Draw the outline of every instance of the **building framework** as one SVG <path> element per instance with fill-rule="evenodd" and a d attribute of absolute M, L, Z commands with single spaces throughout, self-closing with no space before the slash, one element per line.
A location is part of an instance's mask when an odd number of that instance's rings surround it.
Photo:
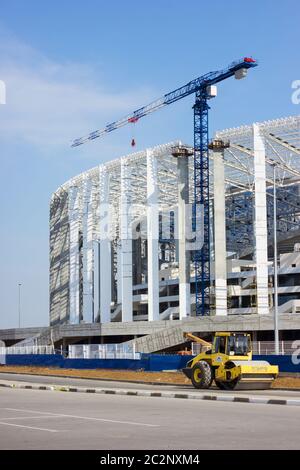
<path fill-rule="evenodd" d="M 195 234 L 188 232 L 191 213 L 186 203 L 193 200 L 194 185 L 193 174 L 193 148 L 177 141 L 128 155 L 101 165 L 77 176 L 64 184 L 52 195 L 50 207 L 50 324 L 71 324 L 119 321 L 177 319 L 195 315 L 194 266 L 191 261 L 189 243 Z M 273 211 L 273 166 L 276 165 L 276 177 L 278 209 L 278 233 L 280 260 L 280 277 L 289 276 L 286 286 L 280 286 L 280 308 L 295 310 L 300 299 L 300 286 L 295 285 L 300 265 L 299 255 L 293 252 L 299 237 L 300 193 L 300 116 L 295 116 L 217 132 L 216 138 L 231 142 L 223 151 L 210 151 L 210 196 L 211 264 L 210 285 L 205 286 L 211 293 L 210 315 L 221 315 L 250 313 L 262 315 L 271 313 L 273 305 L 272 257 Z M 187 155 L 179 159 L 176 155 L 178 149 L 186 149 Z"/>

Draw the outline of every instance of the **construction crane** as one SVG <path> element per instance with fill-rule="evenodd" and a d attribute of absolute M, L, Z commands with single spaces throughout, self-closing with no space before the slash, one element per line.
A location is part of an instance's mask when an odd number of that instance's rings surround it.
<path fill-rule="evenodd" d="M 216 96 L 216 84 L 233 76 L 237 79 L 245 78 L 249 69 L 257 66 L 257 61 L 250 57 L 245 57 L 240 60 L 232 63 L 226 68 L 222 70 L 210 72 L 169 93 L 145 106 L 140 108 L 123 118 L 107 125 L 102 129 L 97 130 L 83 137 L 74 140 L 70 146 L 76 147 L 105 135 L 128 124 L 134 124 L 143 117 L 192 94 L 195 94 L 194 115 L 194 195 L 192 225 L 193 230 L 197 235 L 201 211 L 203 211 L 202 218 L 203 222 L 203 243 L 201 249 L 196 249 L 193 253 L 193 258 L 195 269 L 195 297 L 196 315 L 208 315 L 210 299 L 210 246 L 209 207 L 209 156 L 208 113 L 209 109 L 208 100 Z"/>

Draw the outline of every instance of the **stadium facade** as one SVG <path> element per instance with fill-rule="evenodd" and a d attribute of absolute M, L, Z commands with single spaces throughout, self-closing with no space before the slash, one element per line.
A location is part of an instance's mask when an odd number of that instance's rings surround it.
<path fill-rule="evenodd" d="M 50 209 L 50 325 L 172 320 L 195 316 L 194 276 L 191 240 L 195 243 L 190 225 L 193 196 L 193 156 L 191 147 L 178 141 L 128 155 L 100 165 L 73 178 L 64 184 L 52 195 Z M 278 288 L 279 314 L 297 314 L 300 309 L 300 118 L 295 116 L 217 132 L 216 139 L 231 143 L 228 148 L 210 153 L 210 183 L 211 205 L 210 229 L 211 237 L 211 265 L 210 312 L 212 317 L 272 316 L 274 307 L 274 179 L 276 185 L 278 256 Z"/>

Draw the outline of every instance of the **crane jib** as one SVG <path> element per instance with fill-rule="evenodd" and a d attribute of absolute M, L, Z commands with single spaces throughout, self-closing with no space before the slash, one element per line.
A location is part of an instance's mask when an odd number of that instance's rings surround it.
<path fill-rule="evenodd" d="M 88 141 L 90 141 L 103 136 L 107 133 L 117 129 L 135 121 L 159 109 L 164 106 L 171 104 L 193 93 L 196 93 L 208 86 L 218 83 L 234 75 L 239 69 L 248 69 L 258 65 L 256 61 L 250 57 L 245 57 L 241 60 L 230 64 L 228 68 L 218 71 L 210 72 L 189 82 L 185 85 L 169 93 L 149 104 L 134 111 L 131 115 L 109 124 L 105 128 L 97 130 L 83 137 L 74 140 L 71 145 L 73 147 L 79 146 Z"/>

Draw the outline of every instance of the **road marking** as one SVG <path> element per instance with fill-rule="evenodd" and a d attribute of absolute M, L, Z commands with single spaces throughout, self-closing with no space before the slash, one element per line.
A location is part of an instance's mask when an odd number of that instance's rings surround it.
<path fill-rule="evenodd" d="M 29 420 L 34 419 L 50 418 L 61 417 L 60 415 L 55 415 L 51 416 L 47 415 L 43 415 L 39 416 L 32 416 L 12 417 L 1 417 L 0 419 L 3 420 L 7 421 L 8 420 L 20 420 L 25 419 Z"/>
<path fill-rule="evenodd" d="M 37 430 L 42 431 L 54 433 L 61 432 L 61 431 L 56 430 L 52 429 L 42 428 L 29 426 L 16 424 L 1 422 L 0 420 L 0 425 L 4 425 L 8 426 L 24 428 L 33 430 Z"/>
<path fill-rule="evenodd" d="M 87 417 L 75 415 L 63 414 L 57 414 L 49 412 L 43 412 L 32 410 L 17 409 L 11 408 L 1 408 L 8 411 L 12 411 L 32 413 L 40 414 L 44 415 L 60 417 L 78 419 L 105 422 L 120 424 L 133 425 L 137 426 L 152 427 L 160 427 L 160 425 L 145 423 L 134 422 L 128 421 L 107 419 L 101 418 Z"/>

